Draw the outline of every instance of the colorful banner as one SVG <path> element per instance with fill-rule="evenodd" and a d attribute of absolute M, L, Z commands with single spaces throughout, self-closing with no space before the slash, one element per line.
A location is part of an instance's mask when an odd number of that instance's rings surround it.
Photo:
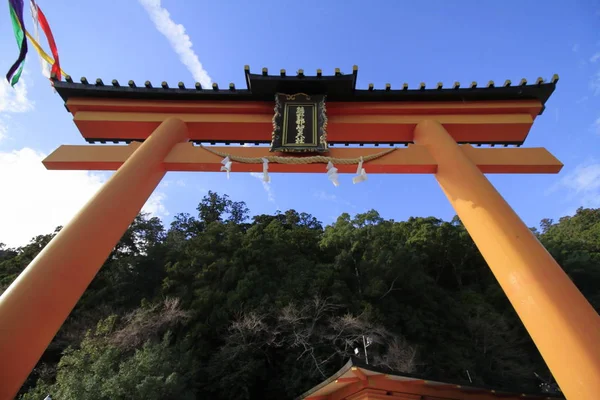
<path fill-rule="evenodd" d="M 62 79 L 58 52 L 57 48 L 52 32 L 45 16 L 41 9 L 38 5 L 33 2 L 37 10 L 37 15 L 40 26 L 42 30 L 45 34 L 52 54 L 54 58 L 54 63 L 52 64 L 51 75 L 56 77 L 56 79 L 60 80 Z"/>
<path fill-rule="evenodd" d="M 32 17 L 33 25 L 33 39 L 26 30 L 27 36 L 34 46 L 37 51 L 38 51 L 40 64 L 41 65 L 42 73 L 46 78 L 50 79 L 51 75 L 50 71 L 53 60 L 48 60 L 49 58 L 45 52 L 41 48 L 38 43 L 40 41 L 39 32 L 38 9 L 37 5 L 34 0 L 30 0 L 30 9 Z M 41 53 L 46 54 L 46 58 Z"/>
<path fill-rule="evenodd" d="M 48 68 L 47 71 L 48 71 L 47 75 L 44 71 L 44 66 L 42 73 L 48 78 L 50 78 L 50 71 L 49 66 L 54 64 L 54 60 L 43 50 L 38 42 L 32 36 L 28 31 L 25 31 L 26 36 L 31 42 L 34 48 L 38 53 L 41 59 Z M 60 67 L 61 74 L 64 76 L 69 75 Z"/>
<path fill-rule="evenodd" d="M 19 50 L 19 56 L 7 73 L 6 77 L 11 86 L 14 86 L 19 80 L 23 70 L 25 58 L 28 50 L 23 17 L 23 11 L 24 5 L 23 0 L 9 0 L 9 7 L 13 29 Z"/>

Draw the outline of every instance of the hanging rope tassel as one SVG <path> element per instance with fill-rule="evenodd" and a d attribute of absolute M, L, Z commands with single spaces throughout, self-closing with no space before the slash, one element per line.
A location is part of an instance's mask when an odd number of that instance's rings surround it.
<path fill-rule="evenodd" d="M 226 171 L 227 177 L 228 180 L 230 177 L 230 175 L 232 163 L 230 160 L 229 156 L 226 156 L 221 162 L 223 165 L 220 170 L 222 171 Z"/>
<path fill-rule="evenodd" d="M 232 160 L 236 162 L 247 164 L 254 164 L 263 163 L 263 182 L 270 182 L 270 178 L 268 174 L 268 163 L 273 162 L 281 164 L 300 164 L 327 163 L 327 173 L 329 178 L 336 187 L 339 186 L 338 174 L 338 170 L 333 164 L 333 162 L 344 165 L 358 164 L 357 175 L 353 179 L 353 183 L 357 183 L 362 182 L 368 179 L 362 163 L 371 161 L 386 156 L 397 149 L 394 148 L 366 156 L 357 158 L 336 158 L 324 156 L 297 157 L 289 156 L 244 157 L 232 155 L 221 152 L 210 147 L 206 147 L 200 144 L 201 148 L 211 153 L 224 158 L 221 163 L 225 166 L 221 167 L 221 171 L 226 171 L 228 180 L 231 170 Z"/>
<path fill-rule="evenodd" d="M 200 145 L 201 148 L 211 153 L 221 157 L 229 157 L 232 161 L 249 164 L 258 164 L 263 162 L 262 159 L 264 158 L 271 162 L 282 164 L 307 164 L 333 162 L 337 164 L 348 165 L 357 164 L 360 162 L 360 158 L 336 158 L 324 156 L 294 157 L 296 156 L 277 156 L 255 157 L 247 157 L 237 156 L 218 151 L 210 147 Z M 398 149 L 396 148 L 392 148 L 378 153 L 362 157 L 364 162 L 368 162 L 385 156 Z"/>
<path fill-rule="evenodd" d="M 355 184 L 365 181 L 368 179 L 365 169 L 363 167 L 363 157 L 360 157 L 360 159 L 357 170 L 357 176 L 353 177 L 352 181 Z"/>
<path fill-rule="evenodd" d="M 267 183 L 271 182 L 270 181 L 270 177 L 268 174 L 268 166 L 269 160 L 265 159 L 267 158 L 262 158 L 263 164 L 263 181 Z"/>
<path fill-rule="evenodd" d="M 334 166 L 331 161 L 329 161 L 327 167 L 327 174 L 329 179 L 333 184 L 333 185 L 337 187 L 339 186 L 338 175 L 338 169 L 334 167 Z"/>

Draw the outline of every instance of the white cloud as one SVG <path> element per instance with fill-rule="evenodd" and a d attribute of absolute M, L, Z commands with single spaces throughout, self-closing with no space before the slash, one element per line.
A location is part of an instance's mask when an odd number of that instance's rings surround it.
<path fill-rule="evenodd" d="M 600 52 L 595 53 L 590 59 L 590 62 L 593 63 L 598 62 L 596 61 L 600 60 Z"/>
<path fill-rule="evenodd" d="M 25 148 L 9 152 L 0 152 L 0 180 L 4 189 L 0 198 L 0 242 L 12 247 L 25 245 L 36 235 L 51 233 L 57 226 L 65 225 L 96 192 L 107 179 L 106 174 L 83 171 L 47 171 L 41 161 L 47 156 L 30 148 Z M 144 206 L 143 210 L 159 217 L 169 215 L 163 204 L 166 195 L 157 190 Z"/>
<path fill-rule="evenodd" d="M 167 38 L 172 48 L 178 55 L 181 61 L 193 75 L 194 79 L 204 87 L 211 87 L 212 81 L 207 72 L 203 67 L 198 57 L 192 48 L 193 44 L 190 38 L 185 32 L 185 28 L 182 24 L 177 24 L 171 19 L 170 14 L 166 9 L 161 6 L 161 0 L 139 0 L 140 4 L 145 8 L 156 28 L 161 34 Z"/>
<path fill-rule="evenodd" d="M 312 195 L 319 200 L 337 202 L 338 200 L 336 195 L 327 193 L 326 192 L 321 190 L 321 191 L 316 192 Z"/>
<path fill-rule="evenodd" d="M 33 109 L 33 102 L 27 98 L 27 83 L 26 79 L 23 75 L 18 83 L 13 87 L 4 79 L 0 79 L 0 112 L 17 113 L 27 112 Z"/>
<path fill-rule="evenodd" d="M 263 188 L 266 192 L 268 201 L 273 203 L 277 206 L 272 188 L 270 184 L 270 183 L 264 181 L 263 178 L 263 173 L 257 173 L 253 172 L 249 174 L 255 178 L 261 181 Z"/>
<path fill-rule="evenodd" d="M 577 201 L 577 206 L 590 207 L 600 207 L 600 163 L 592 163 L 582 164 L 576 167 L 574 171 L 564 176 L 559 183 L 559 187 L 567 189 L 570 193 L 570 201 Z"/>
<path fill-rule="evenodd" d="M 153 216 L 156 216 L 160 218 L 169 216 L 169 213 L 164 204 L 164 200 L 167 198 L 166 194 L 159 189 L 154 192 L 147 201 L 141 211 L 149 213 Z"/>
<path fill-rule="evenodd" d="M 19 82 L 13 87 L 4 79 L 0 79 L 0 141 L 1 141 L 8 136 L 9 126 L 8 121 L 10 113 L 23 113 L 31 110 L 34 108 L 34 104 L 27 96 L 27 81 L 25 77 L 26 73 L 24 73 Z"/>
<path fill-rule="evenodd" d="M 0 142 L 7 136 L 8 128 L 2 116 L 0 116 Z"/>
<path fill-rule="evenodd" d="M 352 208 L 356 208 L 356 206 L 352 203 L 343 198 L 340 198 L 334 194 L 328 193 L 323 190 L 318 191 L 314 191 L 312 196 L 321 201 L 325 201 L 332 202 L 336 204 Z"/>

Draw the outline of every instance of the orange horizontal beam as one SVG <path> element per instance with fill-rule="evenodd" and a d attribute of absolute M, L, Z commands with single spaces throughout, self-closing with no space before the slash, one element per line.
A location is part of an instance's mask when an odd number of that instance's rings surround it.
<path fill-rule="evenodd" d="M 525 112 L 518 114 L 447 114 L 423 115 L 330 115 L 328 122 L 328 142 L 333 143 L 387 143 L 412 142 L 415 126 L 426 117 L 441 122 L 453 138 L 459 142 L 486 143 L 520 143 L 524 141 L 533 123 L 533 117 Z M 83 137 L 87 139 L 120 140 L 139 140 L 147 138 L 161 122 L 172 115 L 186 122 L 191 140 L 207 142 L 270 142 L 272 131 L 272 115 L 251 113 L 162 113 L 87 111 L 80 111 L 75 114 L 74 120 Z"/>
<path fill-rule="evenodd" d="M 536 100 L 523 100 L 521 101 L 491 101 L 467 102 L 327 102 L 328 115 L 392 115 L 449 114 L 509 114 L 526 113 L 535 118 L 542 109 L 542 104 Z M 190 113 L 251 113 L 273 115 L 273 102 L 203 101 L 178 101 L 103 99 L 70 98 L 67 102 L 68 110 L 74 114 L 81 111 L 143 112 Z"/>
<path fill-rule="evenodd" d="M 461 148 L 483 173 L 558 173 L 563 165 L 544 148 L 475 148 L 466 144 Z M 126 146 L 121 145 L 103 146 L 85 145 L 81 146 L 65 145 L 58 148 L 43 161 L 46 168 L 52 170 L 117 170 L 140 144 L 133 143 Z M 380 158 L 364 163 L 368 173 L 436 173 L 437 165 L 424 146 L 410 145 L 406 148 L 400 148 Z M 164 166 L 167 171 L 195 171 L 216 172 L 220 171 L 222 158 L 200 147 L 194 146 L 190 143 L 177 144 L 164 161 Z M 269 172 L 304 173 L 324 173 L 325 164 L 280 164 L 272 161 L 269 165 Z M 282 154 L 269 152 L 268 148 L 260 147 L 229 147 L 212 147 L 210 148 L 233 156 L 257 158 Z M 386 151 L 379 148 L 339 148 L 330 150 L 327 155 L 334 158 L 357 158 Z M 232 172 L 262 172 L 262 164 L 246 164 L 234 162 Z M 335 164 L 341 173 L 356 173 L 356 165 Z M 303 155 L 285 154 L 286 157 L 303 158 Z"/>
<path fill-rule="evenodd" d="M 358 367 L 352 367 L 351 369 L 353 374 L 361 380 L 366 381 L 368 378 L 366 374 Z"/>
<path fill-rule="evenodd" d="M 532 123 L 532 117 L 527 114 L 468 114 L 464 115 L 448 114 L 438 114 L 434 116 L 428 115 L 347 115 L 329 116 L 328 123 L 353 124 L 357 123 L 378 125 L 383 124 L 416 124 L 425 119 L 434 119 L 443 124 L 495 124 L 518 123 Z M 234 114 L 212 113 L 200 113 L 196 114 L 180 113 L 150 113 L 128 112 L 95 112 L 83 111 L 76 114 L 75 121 L 88 121 L 101 122 L 105 121 L 122 122 L 161 122 L 170 117 L 175 117 L 187 123 L 209 122 L 222 123 L 272 123 L 272 115 L 247 113 Z"/>
<path fill-rule="evenodd" d="M 404 125 L 388 124 L 345 124 L 329 123 L 328 128 L 328 143 L 403 143 L 412 142 L 414 129 L 417 123 Z M 188 124 L 191 140 L 206 142 L 261 142 L 266 143 L 271 141 L 272 124 L 267 122 L 251 123 L 196 122 Z M 445 124 L 445 128 L 456 141 L 470 143 L 523 143 L 531 128 L 531 123 L 515 123 L 511 124 L 485 125 L 481 124 Z M 125 122 L 103 121 L 83 121 L 75 120 L 76 125 L 85 139 L 104 140 L 142 140 L 148 138 L 160 122 Z"/>
<path fill-rule="evenodd" d="M 341 384 L 348 383 L 354 383 L 362 380 L 357 377 L 349 377 L 347 378 L 339 378 L 335 380 L 335 383 Z"/>
<path fill-rule="evenodd" d="M 396 380 L 377 380 L 369 384 L 369 388 L 384 390 L 390 392 L 409 393 L 416 394 L 427 397 L 440 398 L 445 398 L 459 400 L 496 400 L 500 397 L 517 400 L 524 397 L 517 394 L 513 395 L 502 394 L 498 394 L 492 391 L 472 391 L 466 388 L 463 388 L 457 385 L 450 385 L 453 387 L 436 388 L 425 385 L 416 386 L 414 385 L 407 385 L 404 381 Z"/>
<path fill-rule="evenodd" d="M 361 381 L 359 382 L 353 383 L 345 386 L 329 394 L 329 400 L 342 400 L 359 392 L 367 387 L 367 381 Z"/>

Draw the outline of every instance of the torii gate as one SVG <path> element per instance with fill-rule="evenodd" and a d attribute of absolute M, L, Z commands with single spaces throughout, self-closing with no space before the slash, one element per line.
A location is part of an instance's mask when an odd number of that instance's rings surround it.
<path fill-rule="evenodd" d="M 282 69 L 279 75 L 253 74 L 245 67 L 247 89 L 239 90 L 231 83 L 228 89 L 194 87 L 188 90 L 181 81 L 176 89 L 164 83 L 157 89 L 148 82 L 140 88 L 132 81 L 122 87 L 115 79 L 109 87 L 99 79 L 92 85 L 83 77 L 81 83 L 54 81 L 54 85 L 87 142 L 132 142 L 128 145 L 86 146 L 61 146 L 43 161 L 48 170 L 117 170 L 115 174 L 29 265 L 0 298 L 0 400 L 14 396 L 107 257 L 167 171 L 220 171 L 224 154 L 236 162 L 234 172 L 260 172 L 264 166 L 255 161 L 277 152 L 269 167 L 271 172 L 324 172 L 326 162 L 332 159 L 341 172 L 354 172 L 353 163 L 363 156 L 368 173 L 432 173 L 435 177 L 501 285 L 567 398 L 580 400 L 597 399 L 600 394 L 600 318 L 566 274 L 486 178 L 483 173 L 558 173 L 563 165 L 544 148 L 511 148 L 522 145 L 535 119 L 554 90 L 558 77 L 528 85 L 525 80 L 512 87 L 510 80 L 498 87 L 491 81 L 483 88 L 474 83 L 463 89 L 458 82 L 448 89 L 440 83 L 428 90 L 422 82 L 419 88 L 392 90 L 389 84 L 382 89 L 356 90 L 357 68 L 345 76 L 337 69 L 334 75 L 305 76 L 302 70 L 290 77 Z M 271 143 L 271 148 L 196 146 L 192 143 Z M 343 144 L 409 145 L 387 153 L 375 148 L 336 148 Z M 316 155 L 309 163 L 289 164 L 300 158 L 305 162 Z M 471 145 L 491 144 L 492 148 L 476 148 Z"/>

